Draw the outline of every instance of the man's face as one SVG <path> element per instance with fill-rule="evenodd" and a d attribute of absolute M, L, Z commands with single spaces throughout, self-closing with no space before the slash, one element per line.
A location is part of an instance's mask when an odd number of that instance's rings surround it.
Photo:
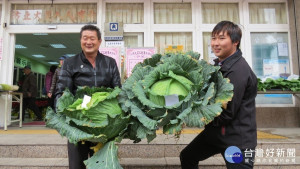
<path fill-rule="evenodd" d="M 216 34 L 212 36 L 211 41 L 211 47 L 215 55 L 216 56 L 222 61 L 233 54 L 234 54 L 237 48 L 238 42 L 233 43 L 230 37 L 227 33 L 228 32 L 221 32 L 218 34 Z"/>
<path fill-rule="evenodd" d="M 85 54 L 86 55 L 90 55 L 97 54 L 99 47 L 101 43 L 101 39 L 98 39 L 96 31 L 86 30 L 82 32 L 81 41 L 80 39 L 82 49 Z"/>
<path fill-rule="evenodd" d="M 27 76 L 31 71 L 30 69 L 26 68 L 24 68 L 23 71 Z"/>

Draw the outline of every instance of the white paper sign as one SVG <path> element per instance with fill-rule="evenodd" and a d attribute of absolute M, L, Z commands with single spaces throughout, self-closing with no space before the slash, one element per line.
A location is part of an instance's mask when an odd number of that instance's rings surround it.
<path fill-rule="evenodd" d="M 83 101 L 81 106 L 83 107 L 81 108 L 87 108 L 87 103 L 89 103 L 91 99 L 91 97 L 87 95 L 84 95 Z"/>
<path fill-rule="evenodd" d="M 165 96 L 165 106 L 171 106 L 176 104 L 179 103 L 179 99 L 178 95 L 174 94 L 173 95 L 169 95 Z"/>
<path fill-rule="evenodd" d="M 281 73 L 290 73 L 289 60 L 287 59 L 263 59 L 263 66 L 264 76 L 268 76 L 279 77 Z"/>
<path fill-rule="evenodd" d="M 278 56 L 288 56 L 288 44 L 286 43 L 279 43 L 277 44 L 278 48 Z"/>

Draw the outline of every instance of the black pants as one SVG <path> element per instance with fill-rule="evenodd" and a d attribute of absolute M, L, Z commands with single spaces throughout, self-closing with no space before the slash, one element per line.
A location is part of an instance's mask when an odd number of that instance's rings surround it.
<path fill-rule="evenodd" d="M 54 97 L 49 98 L 47 99 L 48 103 L 48 107 L 49 105 L 53 110 L 54 108 Z"/>
<path fill-rule="evenodd" d="M 86 160 L 93 155 L 93 150 L 92 150 L 89 148 L 96 145 L 96 144 L 88 141 L 84 142 L 84 144 L 81 142 L 80 142 L 76 145 L 71 143 L 70 144 L 68 140 L 68 149 L 69 165 L 69 169 L 86 169 L 85 165 L 84 165 L 83 161 Z"/>
<path fill-rule="evenodd" d="M 32 110 L 38 119 L 42 119 L 42 116 L 40 112 L 38 106 L 37 108 L 36 102 L 35 104 L 36 99 L 31 97 L 32 98 L 23 98 L 23 103 L 22 118 L 23 122 L 25 118 L 25 110 L 28 108 Z"/>
<path fill-rule="evenodd" d="M 189 145 L 188 145 L 184 148 L 180 154 L 180 158 L 181 164 L 182 169 L 198 169 L 198 165 L 199 161 L 202 161 L 216 154 L 217 154 L 221 153 L 226 163 L 226 165 L 227 169 L 253 169 L 255 156 L 255 151 L 254 153 L 255 148 L 250 148 L 254 151 L 250 154 L 248 152 L 250 149 L 246 150 L 247 155 L 246 153 L 245 155 L 245 150 L 241 150 L 243 155 L 243 161 L 240 163 L 230 163 L 225 159 L 224 154 L 224 153 L 226 149 L 220 148 L 210 144 L 209 143 L 204 137 L 205 137 L 202 131 Z"/>

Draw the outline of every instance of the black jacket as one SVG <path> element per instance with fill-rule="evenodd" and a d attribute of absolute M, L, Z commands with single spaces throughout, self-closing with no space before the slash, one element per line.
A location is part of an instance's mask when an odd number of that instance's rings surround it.
<path fill-rule="evenodd" d="M 27 75 L 26 75 L 22 85 L 22 89 L 23 97 L 25 98 L 29 98 L 28 93 L 32 94 L 31 95 L 30 97 L 35 98 L 37 97 L 37 91 L 38 93 L 37 84 L 37 79 L 33 72 L 31 72 Z"/>
<path fill-rule="evenodd" d="M 73 94 L 75 94 L 78 86 L 101 87 L 101 86 L 106 87 L 114 88 L 115 87 L 121 87 L 120 76 L 116 62 L 113 58 L 104 55 L 98 52 L 95 63 L 95 70 L 92 65 L 86 58 L 82 52 L 75 56 L 65 59 L 63 65 L 59 74 L 58 81 L 56 87 L 56 99 L 58 99 L 67 87 Z"/>
<path fill-rule="evenodd" d="M 246 61 L 242 56 L 242 52 L 238 49 L 234 54 L 225 60 L 220 70 L 225 78 L 229 78 L 234 87 L 234 94 L 232 100 L 228 103 L 226 111 L 224 108 L 220 116 L 216 117 L 211 123 L 206 126 L 204 131 L 211 143 L 222 148 L 226 148 L 230 146 L 236 146 L 240 148 L 240 149 L 255 148 L 257 144 L 256 110 L 255 99 L 257 92 L 257 80 L 256 76 Z M 218 65 L 218 60 L 216 60 L 216 65 Z"/>

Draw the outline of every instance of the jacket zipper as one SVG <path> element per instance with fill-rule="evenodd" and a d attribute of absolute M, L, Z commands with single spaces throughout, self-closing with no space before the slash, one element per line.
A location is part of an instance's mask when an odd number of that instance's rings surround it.
<path fill-rule="evenodd" d="M 94 77 L 95 83 L 95 87 L 97 87 L 96 72 L 96 68 L 93 68 L 94 72 Z"/>

